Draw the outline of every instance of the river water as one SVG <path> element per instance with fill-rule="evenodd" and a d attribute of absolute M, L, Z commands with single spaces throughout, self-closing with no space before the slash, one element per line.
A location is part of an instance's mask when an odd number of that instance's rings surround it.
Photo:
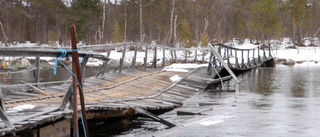
<path fill-rule="evenodd" d="M 100 121 L 100 125 L 89 129 L 93 136 L 123 136 L 127 137 L 136 136 L 197 136 L 215 136 L 219 137 L 228 136 L 250 136 L 268 137 L 272 136 L 291 137 L 296 136 L 315 137 L 320 135 L 320 79 L 320 65 L 312 63 L 305 63 L 300 65 L 296 65 L 292 67 L 288 66 L 278 65 L 273 68 L 259 68 L 245 73 L 238 76 L 241 82 L 240 90 L 239 94 L 227 92 L 199 92 L 184 102 L 182 107 L 160 114 L 159 116 L 177 125 L 178 126 L 170 129 L 159 123 L 142 120 L 138 120 L 137 116 L 119 120 Z M 202 110 L 210 109 L 214 110 L 205 112 L 201 115 L 193 116 L 177 116 L 176 111 L 183 111 L 196 112 Z M 224 88 L 234 89 L 234 81 L 224 82 Z M 204 102 L 216 103 L 215 105 L 205 106 L 198 105 Z M 221 88 L 218 84 L 217 88 Z"/>

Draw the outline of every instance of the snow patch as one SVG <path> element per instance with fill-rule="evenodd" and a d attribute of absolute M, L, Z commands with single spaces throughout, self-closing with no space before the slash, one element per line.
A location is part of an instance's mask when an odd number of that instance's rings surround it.
<path fill-rule="evenodd" d="M 171 82 L 175 83 L 181 80 L 182 78 L 177 75 L 175 75 L 169 78 Z"/>
<path fill-rule="evenodd" d="M 28 104 L 23 104 L 25 105 L 16 106 L 18 107 L 9 108 L 7 112 L 9 113 L 10 112 L 18 112 L 26 110 L 31 110 L 35 108 L 36 106 Z"/>

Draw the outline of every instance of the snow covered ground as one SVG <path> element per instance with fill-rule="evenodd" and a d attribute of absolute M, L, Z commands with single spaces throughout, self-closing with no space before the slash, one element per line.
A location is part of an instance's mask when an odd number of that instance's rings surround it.
<path fill-rule="evenodd" d="M 295 61 L 311 62 L 320 61 L 320 47 L 318 47 L 320 44 L 319 39 L 313 39 L 313 41 L 310 39 L 305 39 L 304 43 L 307 47 L 297 47 L 296 49 L 288 48 L 292 45 L 289 38 L 285 38 L 281 40 L 272 40 L 270 41 L 272 49 L 272 55 L 277 58 L 286 59 L 288 60 L 291 59 Z M 261 45 L 255 45 L 250 43 L 250 41 L 246 39 L 244 43 L 240 44 L 236 41 L 225 43 L 225 45 L 230 45 L 237 48 L 242 49 L 252 49 L 256 48 Z M 11 45 L 11 47 L 40 47 L 38 46 L 47 47 L 51 46 L 45 44 L 43 45 L 39 45 L 35 43 L 25 42 L 27 43 L 16 43 L 15 45 Z M 110 56 L 111 59 L 115 61 L 119 61 L 122 56 L 122 52 L 117 52 L 116 50 L 112 50 Z M 96 59 L 89 59 L 88 66 L 103 66 L 103 61 Z M 134 51 L 127 51 L 124 60 L 130 64 L 134 55 Z M 145 52 L 137 52 L 137 64 L 142 64 L 145 56 Z M 158 64 L 162 64 L 163 52 L 160 48 L 157 52 L 157 59 L 159 59 Z M 147 62 L 150 63 L 153 61 L 154 55 L 153 51 L 149 49 L 148 54 Z M 185 54 L 183 50 L 177 52 L 177 56 L 178 60 L 185 60 Z M 46 60 L 52 65 L 54 65 L 54 58 L 48 57 L 42 57 L 41 60 Z M 172 53 L 168 50 L 166 50 L 165 53 L 166 60 L 172 59 Z M 194 61 L 194 51 L 191 51 L 188 57 L 188 61 Z M 202 57 L 202 51 L 197 51 L 199 61 Z M 238 62 L 242 61 L 241 60 L 241 52 L 238 50 L 237 55 L 239 59 Z M 245 51 L 243 55 L 245 59 L 244 62 L 247 63 L 247 52 Z M 230 63 L 235 63 L 235 58 L 230 58 Z M 205 60 L 209 60 L 209 54 L 205 54 Z M 257 51 L 255 51 L 255 58 L 259 57 Z M 0 47 L 4 47 L 4 43 L 0 42 Z M 104 55 L 108 55 L 105 51 L 100 53 Z M 317 46 L 308 47 L 311 43 Z M 1 59 L 9 60 L 8 56 Z M 222 55 L 226 51 L 222 48 Z M 262 57 L 263 53 L 260 49 L 260 54 Z M 250 51 L 250 57 L 254 54 Z M 57 45 L 58 48 L 63 46 Z M 233 57 L 235 54 L 233 50 Z M 268 55 L 268 52 L 265 53 Z M 30 57 L 33 59 L 35 58 Z M 78 44 L 81 45 L 81 43 Z M 15 58 L 10 58 L 13 59 Z"/>

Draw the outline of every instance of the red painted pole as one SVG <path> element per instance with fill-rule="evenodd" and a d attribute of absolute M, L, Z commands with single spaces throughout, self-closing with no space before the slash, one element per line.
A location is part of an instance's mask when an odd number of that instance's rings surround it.
<path fill-rule="evenodd" d="M 79 90 L 80 100 L 81 108 L 83 119 L 83 123 L 85 126 L 85 133 L 87 137 L 89 137 L 89 135 L 87 123 L 86 112 L 84 99 L 84 95 L 82 93 L 83 89 L 82 88 L 82 80 L 80 68 L 78 56 L 78 53 L 77 48 L 75 35 L 76 33 L 75 29 L 75 25 L 71 25 L 70 29 L 71 33 L 72 43 L 72 60 L 73 68 L 73 73 L 76 75 L 77 79 L 72 81 L 78 83 L 79 81 Z M 76 91 L 76 87 L 72 90 Z M 74 96 L 75 98 L 75 93 Z"/>

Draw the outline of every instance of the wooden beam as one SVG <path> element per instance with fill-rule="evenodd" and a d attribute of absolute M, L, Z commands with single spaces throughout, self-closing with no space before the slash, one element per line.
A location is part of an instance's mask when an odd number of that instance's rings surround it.
<path fill-rule="evenodd" d="M 46 93 L 40 89 L 32 85 L 27 85 L 32 88 L 39 93 L 47 96 L 50 95 Z M 25 82 L 21 81 L 19 81 L 23 84 L 27 84 Z"/>

